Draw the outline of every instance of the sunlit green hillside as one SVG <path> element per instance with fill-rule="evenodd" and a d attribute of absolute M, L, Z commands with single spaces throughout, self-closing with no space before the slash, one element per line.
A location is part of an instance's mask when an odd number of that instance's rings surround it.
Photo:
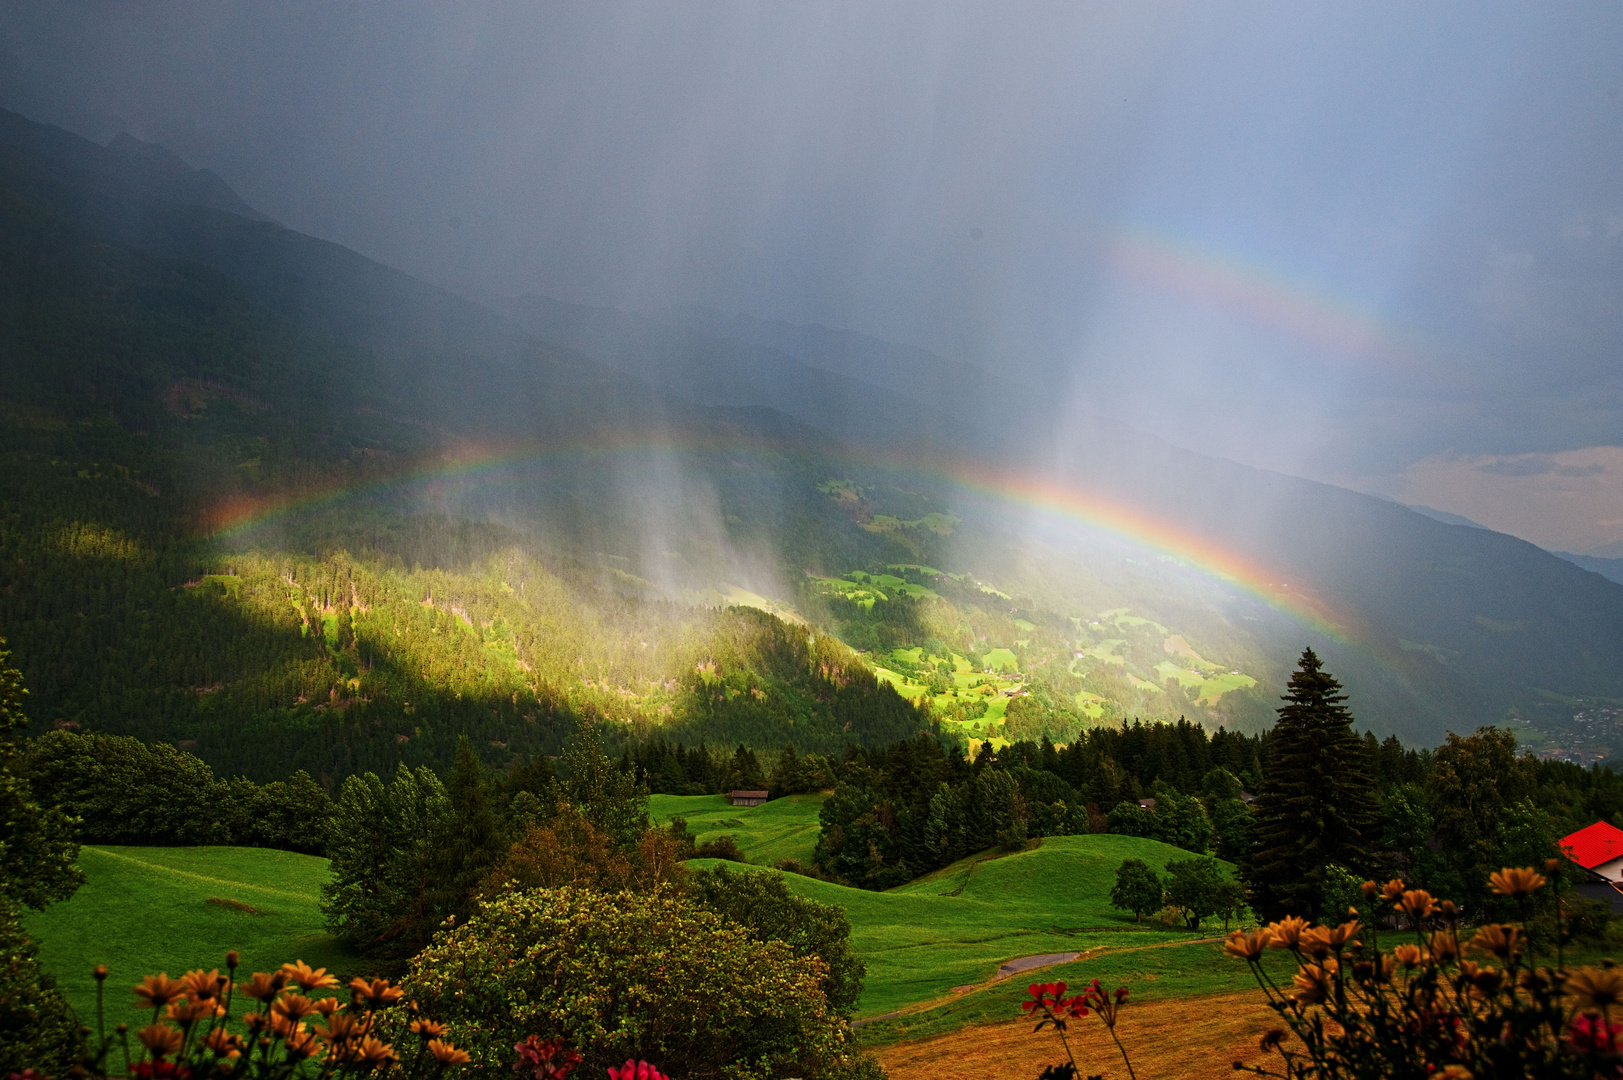
<path fill-rule="evenodd" d="M 1185 851 L 1151 840 L 1103 834 L 1046 838 L 1030 850 L 997 858 L 985 852 L 917 881 L 882 893 L 854 889 L 792 874 L 784 877 L 795 893 L 845 908 L 852 922 L 852 943 L 869 967 L 860 1015 L 875 1016 L 951 994 L 955 987 L 970 987 L 993 979 L 1002 963 L 1024 957 L 1121 949 L 1184 940 L 1193 936 L 1179 927 L 1134 922 L 1133 917 L 1108 906 L 1116 871 L 1125 858 L 1141 858 L 1159 872 L 1172 860 L 1191 857 Z M 711 865 L 711 860 L 696 860 L 694 865 Z"/>
<path fill-rule="evenodd" d="M 236 950 L 245 971 L 270 970 L 294 958 L 341 973 L 360 973 L 359 960 L 325 930 L 319 904 L 321 886 L 328 878 L 328 863 L 322 858 L 266 849 L 226 847 L 168 848 L 140 847 L 84 847 L 79 862 L 87 881 L 72 898 L 26 917 L 27 930 L 39 941 L 43 965 L 54 974 L 82 1018 L 94 1017 L 95 989 L 91 971 L 98 964 L 108 965 L 107 1015 L 110 1022 L 136 1022 L 128 991 L 144 974 L 166 972 L 176 977 L 193 968 L 224 969 L 226 952 Z"/>

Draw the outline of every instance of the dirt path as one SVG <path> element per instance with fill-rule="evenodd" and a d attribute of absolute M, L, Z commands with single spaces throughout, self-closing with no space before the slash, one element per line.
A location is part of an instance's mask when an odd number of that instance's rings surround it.
<path fill-rule="evenodd" d="M 1258 992 L 1131 1003 L 1121 1012 L 1118 1031 L 1140 1080 L 1209 1080 L 1234 1076 L 1232 1062 L 1261 1063 L 1264 1059 L 1257 1045 L 1261 1033 L 1278 1022 Z M 1049 1030 L 1033 1035 L 1030 1021 L 1016 1020 L 1000 1024 L 967 1028 L 953 1034 L 887 1047 L 877 1053 L 891 1080 L 1034 1080 L 1045 1066 L 1066 1060 L 1058 1036 Z M 1092 1017 L 1072 1023 L 1069 1034 L 1082 1076 L 1101 1073 L 1109 1079 L 1128 1076 L 1120 1056 L 1102 1024 Z"/>

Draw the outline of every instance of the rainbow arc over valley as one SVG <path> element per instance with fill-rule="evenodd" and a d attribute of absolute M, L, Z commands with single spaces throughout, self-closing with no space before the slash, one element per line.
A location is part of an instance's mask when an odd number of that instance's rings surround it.
<path fill-rule="evenodd" d="M 833 453 L 819 449 L 815 458 L 829 466 L 888 470 L 925 475 L 981 497 L 1015 504 L 1068 520 L 1187 563 L 1212 578 L 1247 593 L 1324 636 L 1344 644 L 1354 641 L 1361 620 L 1280 579 L 1283 575 L 1188 528 L 1117 499 L 1070 483 L 971 462 L 868 452 Z M 578 439 L 567 443 L 463 444 L 437 459 L 385 478 L 300 492 L 228 500 L 218 505 L 202 524 L 204 531 L 219 538 L 244 537 L 265 526 L 365 498 L 431 492 L 449 485 L 489 485 L 514 482 L 514 471 L 555 463 L 581 463 L 652 456 L 721 454 L 738 458 L 781 459 L 800 452 L 738 438 L 710 439 L 647 433 Z"/>

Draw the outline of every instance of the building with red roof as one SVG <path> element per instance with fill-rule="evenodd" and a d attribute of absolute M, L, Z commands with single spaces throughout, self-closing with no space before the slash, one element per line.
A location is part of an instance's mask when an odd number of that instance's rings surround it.
<path fill-rule="evenodd" d="M 1592 879 L 1614 883 L 1623 882 L 1623 830 L 1603 821 L 1598 821 L 1561 839 L 1559 844 L 1563 852 L 1574 863 L 1592 875 Z"/>

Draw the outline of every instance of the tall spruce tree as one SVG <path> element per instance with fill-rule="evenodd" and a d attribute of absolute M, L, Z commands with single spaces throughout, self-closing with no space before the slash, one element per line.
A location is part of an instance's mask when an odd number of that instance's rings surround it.
<path fill-rule="evenodd" d="M 1372 871 L 1369 849 L 1377 834 L 1377 804 L 1370 762 L 1357 734 L 1340 685 L 1310 648 L 1304 651 L 1288 686 L 1269 745 L 1263 783 L 1250 824 L 1251 848 L 1240 864 L 1254 911 L 1273 920 L 1291 914 L 1310 916 L 1321 908 L 1326 868 L 1334 864 L 1364 876 Z"/>

